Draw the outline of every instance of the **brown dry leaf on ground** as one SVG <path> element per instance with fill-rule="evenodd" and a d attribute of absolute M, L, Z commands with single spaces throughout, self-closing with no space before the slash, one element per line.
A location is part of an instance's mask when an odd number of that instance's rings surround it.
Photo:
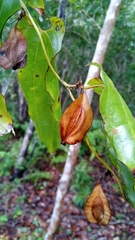
<path fill-rule="evenodd" d="M 109 223 L 111 216 L 111 212 L 108 201 L 101 187 L 100 183 L 98 184 L 97 184 L 92 193 L 87 200 L 84 208 L 85 214 L 89 222 L 94 223 L 98 223 L 96 224 L 104 226 L 107 225 Z"/>

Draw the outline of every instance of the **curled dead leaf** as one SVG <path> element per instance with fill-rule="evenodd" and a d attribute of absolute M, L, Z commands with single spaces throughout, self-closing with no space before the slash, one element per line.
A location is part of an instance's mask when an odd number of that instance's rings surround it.
<path fill-rule="evenodd" d="M 11 29 L 11 31 L 7 40 L 0 48 L 0 67 L 1 65 L 4 69 L 8 69 L 13 68 L 13 70 L 15 70 L 19 68 L 23 68 L 26 64 L 26 57 L 27 43 L 25 38 L 22 34 L 20 30 L 15 27 Z"/>
<path fill-rule="evenodd" d="M 85 206 L 84 210 L 87 220 L 92 223 L 98 223 L 96 224 L 104 226 L 107 225 L 109 223 L 111 216 L 111 212 L 108 201 L 105 195 L 104 194 L 100 184 L 97 184 L 92 193 L 87 200 Z"/>
<path fill-rule="evenodd" d="M 83 92 L 76 100 L 71 103 L 71 104 L 66 110 L 63 114 L 61 119 L 60 122 L 60 126 L 61 140 L 62 144 L 67 144 L 65 143 L 71 144 L 75 144 L 82 141 L 87 131 L 88 131 L 92 124 L 93 118 L 93 114 L 92 109 L 89 103 L 87 96 L 85 92 Z"/>

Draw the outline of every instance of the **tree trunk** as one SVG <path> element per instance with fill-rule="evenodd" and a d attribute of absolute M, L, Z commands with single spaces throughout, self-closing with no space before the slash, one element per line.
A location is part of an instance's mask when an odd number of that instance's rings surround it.
<path fill-rule="evenodd" d="M 18 97 L 19 111 L 19 121 L 20 123 L 24 123 L 24 122 L 26 119 L 28 115 L 27 103 L 23 95 L 21 88 L 18 86 Z"/>
<path fill-rule="evenodd" d="M 70 145 L 69 149 L 68 154 L 62 176 L 61 176 L 58 187 L 56 195 L 55 203 L 49 227 L 44 239 L 45 240 L 51 240 L 55 239 L 53 237 L 58 227 L 60 221 L 60 217 L 62 206 L 63 201 L 66 194 L 68 190 L 73 171 L 76 163 L 77 158 L 80 145 L 80 143 L 74 145 Z M 92 61 L 92 62 L 96 62 L 102 65 L 104 61 L 105 56 L 113 29 L 116 21 L 117 15 L 119 11 L 122 0 L 111 0 L 110 3 L 109 7 L 107 11 L 103 26 L 100 33 L 97 43 L 94 55 Z M 98 77 L 99 75 L 99 71 L 100 71 L 97 67 L 93 66 L 90 66 L 88 72 L 85 84 L 86 85 L 88 81 L 92 78 Z M 91 104 L 93 96 L 93 91 L 91 90 L 87 90 L 87 95 Z"/>
<path fill-rule="evenodd" d="M 16 163 L 13 175 L 11 179 L 9 180 L 12 181 L 16 178 L 21 178 L 23 176 L 24 170 L 22 166 L 26 156 L 27 156 L 27 153 L 30 142 L 33 135 L 33 133 L 35 129 L 34 125 L 33 124 L 32 120 L 30 120 L 27 130 L 23 139 L 21 147 Z"/>

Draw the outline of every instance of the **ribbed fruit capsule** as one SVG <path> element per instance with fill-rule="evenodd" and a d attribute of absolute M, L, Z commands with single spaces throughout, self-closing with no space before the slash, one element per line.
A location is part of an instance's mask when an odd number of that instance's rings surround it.
<path fill-rule="evenodd" d="M 85 135 L 91 126 L 92 124 L 93 118 L 93 114 L 92 109 L 89 103 L 87 96 L 85 92 L 83 92 L 77 99 L 73 101 L 63 114 L 61 119 L 60 122 L 60 126 L 61 140 L 62 144 L 67 144 L 65 143 L 71 144 L 75 144 L 82 141 Z"/>

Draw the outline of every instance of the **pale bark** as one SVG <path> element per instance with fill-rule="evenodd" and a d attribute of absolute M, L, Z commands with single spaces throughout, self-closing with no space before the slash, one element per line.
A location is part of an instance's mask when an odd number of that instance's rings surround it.
<path fill-rule="evenodd" d="M 34 125 L 33 124 L 32 120 L 30 120 L 29 124 L 24 137 L 22 143 L 21 147 L 16 163 L 13 175 L 11 179 L 9 180 L 13 181 L 15 178 L 22 177 L 24 170 L 22 167 L 24 161 L 26 156 L 27 156 L 28 149 L 31 139 L 33 135 L 33 133 L 35 129 Z"/>
<path fill-rule="evenodd" d="M 75 145 L 70 145 L 68 153 L 68 157 L 67 157 L 65 166 L 61 177 L 59 183 L 56 195 L 55 203 L 49 227 L 45 237 L 44 240 L 51 240 L 55 239 L 53 237 L 56 231 L 60 221 L 60 217 L 62 206 L 63 201 L 66 194 L 68 190 L 73 171 L 76 163 L 78 153 L 80 145 L 80 143 L 79 143 Z M 93 57 L 92 62 L 96 62 L 100 64 L 101 65 L 103 64 L 106 52 L 114 26 L 120 6 L 122 0 L 111 0 L 110 3 L 109 7 L 107 11 L 103 26 L 100 33 L 97 43 L 94 56 Z M 98 77 L 99 75 L 99 71 L 100 71 L 97 67 L 93 66 L 90 66 L 88 72 L 85 84 L 92 78 Z M 93 95 L 93 91 L 88 89 L 87 94 L 90 104 L 92 101 Z"/>
<path fill-rule="evenodd" d="M 92 61 L 92 62 L 96 62 L 100 64 L 101 65 L 103 65 L 104 60 L 105 56 L 108 46 L 110 40 L 114 27 L 117 17 L 120 7 L 122 0 L 111 0 L 106 15 L 103 26 L 100 33 L 97 43 L 94 55 Z M 88 81 L 92 78 L 94 78 L 99 77 L 100 69 L 96 67 L 91 65 L 89 68 L 85 84 L 86 85 Z M 88 98 L 90 103 L 92 102 L 93 94 L 93 90 L 88 90 L 87 93 Z"/>
<path fill-rule="evenodd" d="M 33 135 L 34 130 L 35 130 L 32 120 L 30 120 L 27 130 L 23 139 L 22 145 L 20 151 L 19 156 L 18 154 L 18 158 L 16 164 L 17 167 L 21 166 L 27 154 L 28 149 L 30 142 L 31 139 Z"/>
<path fill-rule="evenodd" d="M 68 155 L 67 158 L 63 172 L 62 176 L 61 176 L 57 190 L 55 204 L 51 218 L 51 220 L 49 228 L 47 233 L 45 236 L 44 240 L 53 240 L 54 238 L 53 236 L 56 231 L 58 227 L 60 222 L 60 218 L 61 210 L 63 204 L 64 198 L 67 192 L 67 188 L 69 187 L 69 183 L 71 179 L 73 170 L 74 170 L 74 166 L 75 166 L 78 153 L 79 148 L 79 144 L 75 144 L 77 145 L 71 145 L 70 147 L 70 151 L 68 151 Z"/>

